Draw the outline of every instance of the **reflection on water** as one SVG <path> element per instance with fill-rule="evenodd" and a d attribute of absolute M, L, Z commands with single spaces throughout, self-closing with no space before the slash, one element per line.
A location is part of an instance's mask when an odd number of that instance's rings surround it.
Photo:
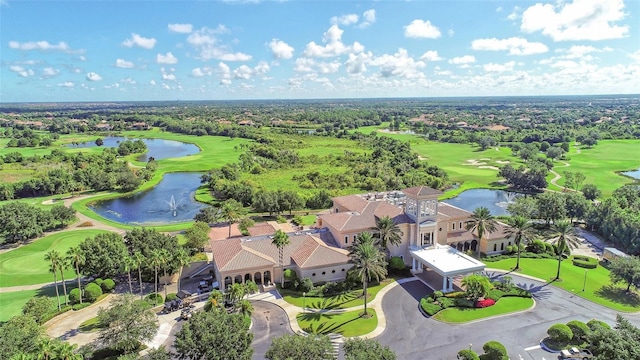
<path fill-rule="evenodd" d="M 471 190 L 466 190 L 454 198 L 442 201 L 444 202 L 471 212 L 480 207 L 487 207 L 493 216 L 502 215 L 508 215 L 507 206 L 514 201 L 515 198 L 522 195 L 518 193 L 501 190 L 481 189 L 473 189 Z"/>
<path fill-rule="evenodd" d="M 144 162 L 148 161 L 149 157 L 153 157 L 157 160 L 169 158 L 177 158 L 185 156 L 197 154 L 201 150 L 195 145 L 171 140 L 157 139 L 140 139 L 145 143 L 148 149 L 147 153 L 140 155 L 136 160 Z M 121 137 L 104 137 L 102 147 L 118 147 L 120 143 L 126 140 L 137 140 L 137 139 Z M 90 141 L 75 145 L 71 144 L 67 147 L 96 147 L 95 141 Z"/>
<path fill-rule="evenodd" d="M 134 195 L 97 202 L 91 207 L 93 211 L 106 218 L 118 222 L 133 225 L 154 225 L 190 221 L 204 205 L 195 201 L 194 196 L 196 190 L 200 185 L 200 173 L 166 173 L 161 182 L 151 190 L 134 194 Z"/>

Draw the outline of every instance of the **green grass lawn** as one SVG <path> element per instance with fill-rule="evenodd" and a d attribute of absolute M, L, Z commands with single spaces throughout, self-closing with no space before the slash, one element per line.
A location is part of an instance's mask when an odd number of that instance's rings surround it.
<path fill-rule="evenodd" d="M 502 297 L 495 305 L 484 308 L 460 308 L 454 307 L 445 309 L 435 314 L 433 318 L 437 320 L 449 323 L 463 323 L 471 321 L 519 311 L 529 309 L 534 303 L 533 299 L 529 298 L 515 297 Z"/>
<path fill-rule="evenodd" d="M 99 318 L 97 316 L 83 322 L 79 325 L 78 330 L 82 332 L 97 332 L 103 327 L 101 327 L 99 322 Z"/>
<path fill-rule="evenodd" d="M 44 260 L 45 253 L 53 249 L 57 250 L 63 255 L 71 246 L 76 246 L 86 238 L 97 234 L 107 232 L 102 230 L 72 230 L 53 234 L 16 249 L 0 254 L 0 287 L 6 287 L 37 284 L 51 282 L 53 281 L 53 276 L 49 271 L 50 264 Z M 76 276 L 74 270 L 69 269 L 65 271 L 65 279 L 72 279 Z"/>
<path fill-rule="evenodd" d="M 306 332 L 316 334 L 323 334 L 336 333 L 348 337 L 361 336 L 372 332 L 377 326 L 378 321 L 376 312 L 372 309 L 368 309 L 367 313 L 372 316 L 366 318 L 360 317 L 364 309 L 337 314 L 302 313 L 297 315 L 297 320 L 300 327 Z"/>
<path fill-rule="evenodd" d="M 296 291 L 291 291 L 279 288 L 278 289 L 284 300 L 291 304 L 302 308 L 303 307 L 315 309 L 344 309 L 356 306 L 363 306 L 362 290 L 354 290 L 345 294 L 329 297 L 324 297 L 304 296 Z M 387 285 L 395 282 L 395 278 L 384 279 L 379 285 L 368 287 L 368 303 L 372 301 L 380 290 Z"/>
<path fill-rule="evenodd" d="M 561 281 L 556 281 L 551 284 L 576 294 L 580 297 L 621 312 L 633 312 L 640 311 L 640 295 L 637 291 L 631 294 L 625 294 L 626 286 L 612 284 L 609 278 L 609 271 L 600 265 L 595 269 L 586 269 L 574 266 L 569 259 L 562 261 L 561 272 Z M 520 259 L 520 273 L 550 281 L 555 277 L 557 269 L 557 260 L 551 259 Z M 515 266 L 516 258 L 487 263 L 487 267 L 505 270 L 510 270 Z M 585 277 L 585 270 L 587 270 L 585 292 L 582 291 Z"/>
<path fill-rule="evenodd" d="M 22 313 L 22 307 L 26 304 L 28 300 L 36 296 L 47 296 L 52 298 L 54 302 L 54 308 L 57 308 L 57 303 L 55 299 L 55 287 L 48 287 L 37 290 L 29 290 L 5 293 L 0 293 L 0 322 L 6 321 L 14 316 Z M 64 299 L 62 286 L 59 286 L 60 300 L 63 305 L 64 303 Z M 67 292 L 76 287 L 70 284 L 69 284 L 67 287 Z"/>

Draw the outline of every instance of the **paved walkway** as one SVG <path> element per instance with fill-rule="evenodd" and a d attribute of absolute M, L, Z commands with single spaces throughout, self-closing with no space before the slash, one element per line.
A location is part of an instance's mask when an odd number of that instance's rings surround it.
<path fill-rule="evenodd" d="M 76 311 L 68 311 L 55 317 L 44 324 L 47 333 L 50 337 L 57 338 L 67 341 L 72 344 L 76 344 L 80 346 L 90 343 L 98 337 L 98 332 L 90 332 L 86 333 L 78 331 L 78 326 L 82 323 L 97 316 L 98 312 L 102 307 L 107 307 L 114 295 L 110 294 L 101 300 L 83 309 Z"/>

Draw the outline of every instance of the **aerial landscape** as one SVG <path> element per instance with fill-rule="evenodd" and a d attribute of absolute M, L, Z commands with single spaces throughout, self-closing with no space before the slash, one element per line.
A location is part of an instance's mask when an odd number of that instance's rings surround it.
<path fill-rule="evenodd" d="M 0 1 L 0 360 L 35 359 L 347 359 L 640 360 L 640 2 L 627 0 L 497 1 L 136 1 Z"/>

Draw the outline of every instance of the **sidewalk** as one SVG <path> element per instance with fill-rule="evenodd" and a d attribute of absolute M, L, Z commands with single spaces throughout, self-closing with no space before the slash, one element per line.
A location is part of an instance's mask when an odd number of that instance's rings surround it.
<path fill-rule="evenodd" d="M 80 346 L 87 344 L 99 337 L 97 332 L 83 333 L 78 330 L 79 325 L 85 321 L 90 319 L 96 317 L 100 308 L 108 306 L 114 294 L 109 294 L 101 300 L 83 309 L 76 311 L 71 310 L 55 317 L 44 324 L 47 335 L 53 338 L 60 338 L 72 344 L 76 344 Z"/>

